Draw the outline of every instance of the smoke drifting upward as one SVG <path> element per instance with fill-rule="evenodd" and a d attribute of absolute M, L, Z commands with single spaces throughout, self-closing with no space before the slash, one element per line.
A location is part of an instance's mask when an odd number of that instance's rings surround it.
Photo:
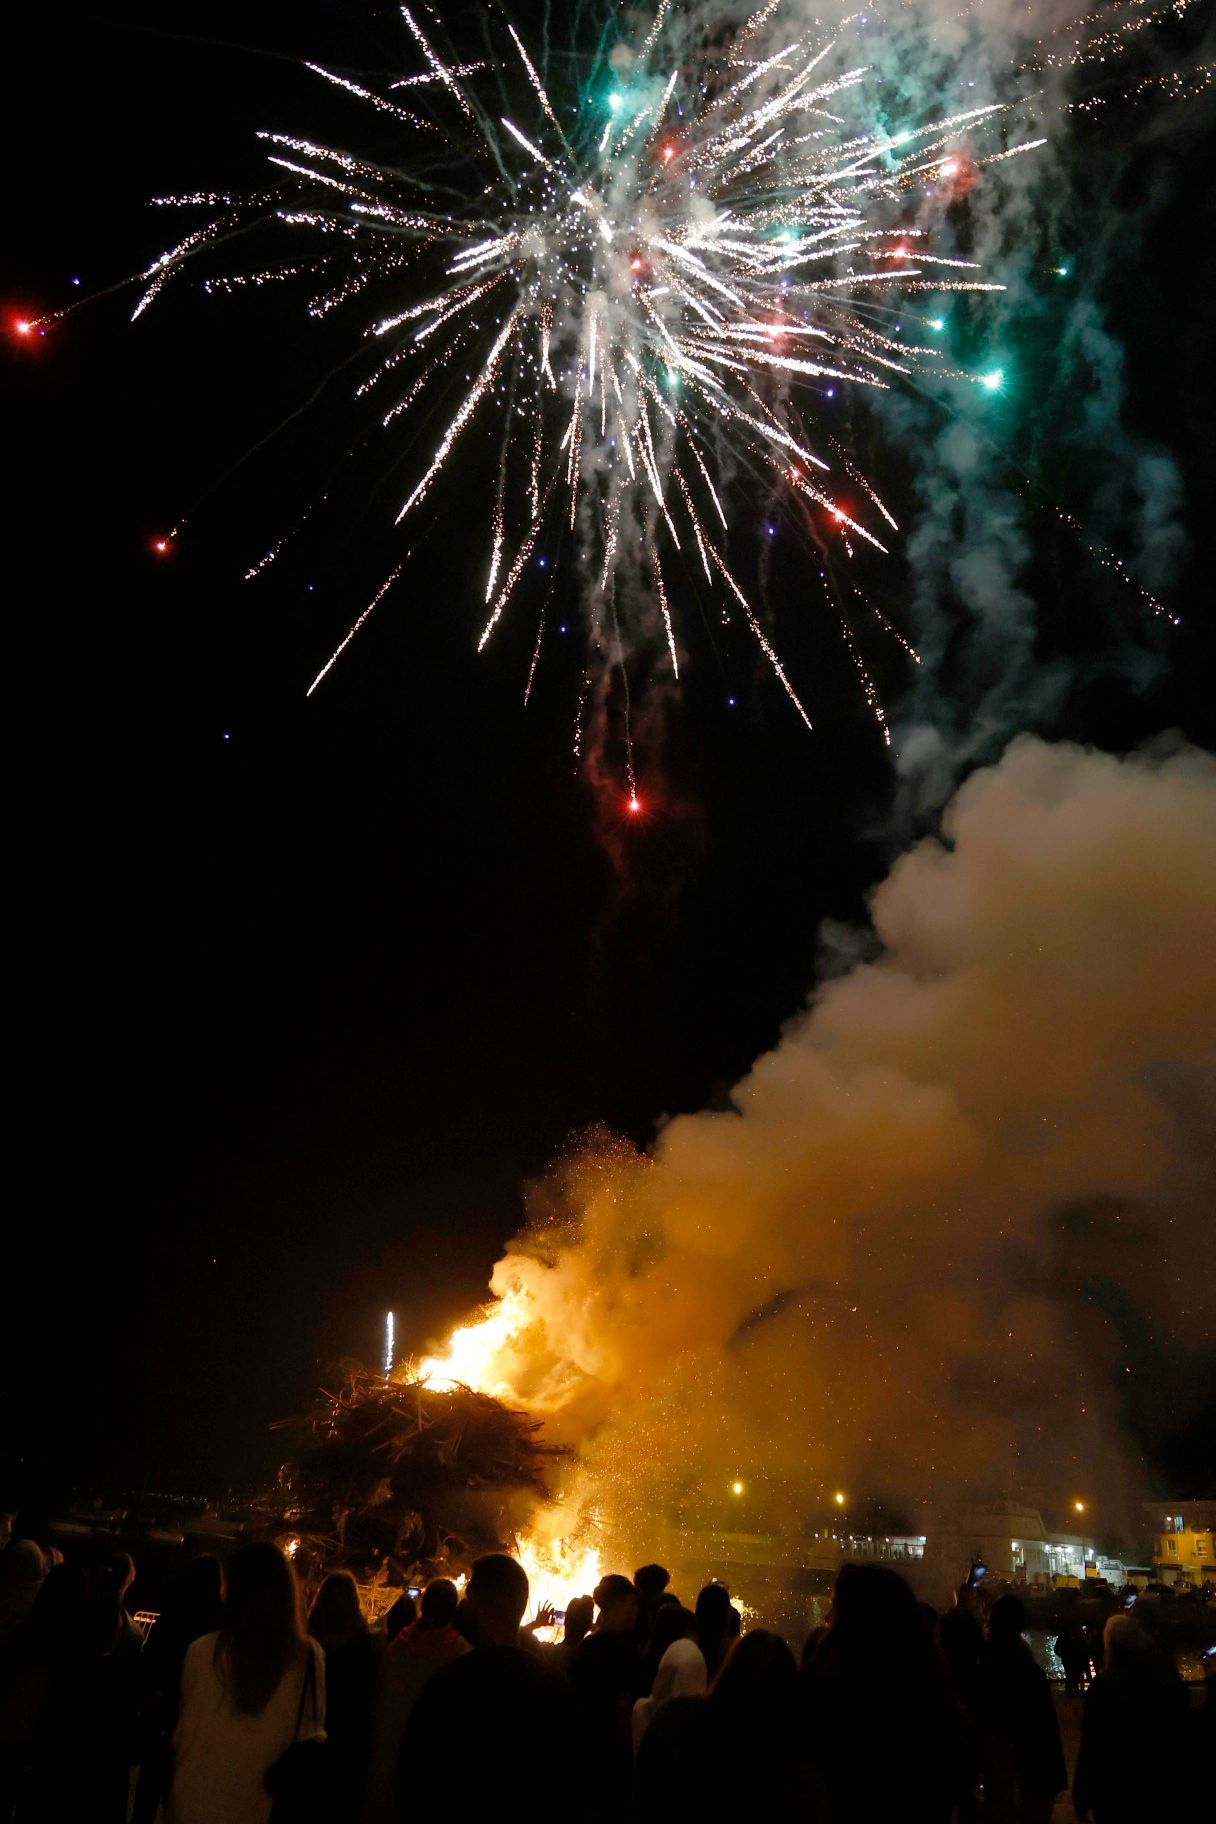
<path fill-rule="evenodd" d="M 1142 586 L 1169 596 L 1186 553 L 1182 487 L 1175 461 L 1127 422 L 1124 349 L 1111 325 L 1112 307 L 1126 289 L 1146 226 L 1165 203 L 1166 180 L 1125 184 L 1129 171 L 1160 170 L 1160 142 L 1198 132 L 1203 108 L 1167 102 L 1205 88 L 1154 87 L 1168 69 L 1203 70 L 1202 28 L 1186 17 L 1191 7 L 1135 9 L 1059 0 L 885 0 L 860 13 L 842 0 L 784 0 L 763 28 L 775 46 L 792 24 L 841 26 L 848 59 L 865 63 L 866 128 L 873 139 L 895 147 L 925 122 L 991 103 L 1004 107 L 1003 126 L 975 134 L 964 123 L 946 148 L 961 170 L 957 181 L 907 190 L 905 216 L 937 254 L 974 260 L 999 294 L 894 297 L 873 313 L 888 332 L 942 356 L 887 391 L 856 389 L 851 403 L 870 448 L 863 465 L 896 510 L 902 529 L 895 558 L 852 566 L 920 655 L 905 701 L 887 705 L 901 789 L 896 822 L 920 833 L 971 767 L 992 760 L 1018 731 L 1056 733 L 1071 689 L 1093 666 L 1086 638 L 1097 645 L 1103 669 L 1134 693 L 1159 674 L 1161 629 L 1143 598 L 1107 599 L 1104 627 L 1085 636 L 1074 589 L 1038 590 L 1035 566 L 1061 567 L 1089 597 L 1101 595 L 1099 559 L 1115 552 Z M 1004 132 L 1006 145 L 1034 144 L 1033 155 L 982 164 Z M 1133 106 L 1138 78 L 1158 105 Z M 830 427 L 833 408 L 820 401 L 822 428 Z"/>
<path fill-rule="evenodd" d="M 772 1524 L 797 1522 L 837 1485 L 918 1504 L 963 1485 L 1051 1501 L 1083 1488 L 1113 1510 L 1135 1464 L 1120 1423 L 1132 1331 L 1184 1351 L 1212 1334 L 1214 1285 L 1199 1271 L 1216 1146 L 1216 762 L 1192 749 L 1124 759 L 1022 736 L 995 766 L 973 775 L 946 810 L 941 839 L 924 840 L 897 862 L 871 903 L 880 955 L 829 982 L 734 1091 L 734 1112 L 683 1115 L 667 1124 L 647 1158 L 617 1143 L 594 1144 L 530 1193 L 530 1224 L 493 1271 L 494 1302 L 455 1358 L 463 1374 L 544 1414 L 550 1437 L 577 1446 L 596 1505 L 617 1537 L 643 1542 L 658 1516 L 745 1479 Z"/>
<path fill-rule="evenodd" d="M 896 136 L 915 122 L 968 105 L 1001 102 L 1029 139 L 1044 136 L 1035 154 L 974 171 L 944 212 L 941 196 L 927 190 L 918 216 L 939 252 L 974 258 L 1003 292 L 978 299 L 906 300 L 890 315 L 947 355 L 955 377 L 866 397 L 879 436 L 873 468 L 882 475 L 884 449 L 916 452 L 902 486 L 892 491 L 904 529 L 908 576 L 895 613 L 921 657 L 907 701 L 890 710 L 904 828 L 923 828 L 971 767 L 991 759 L 1022 729 L 1056 733 L 1072 685 L 1090 669 L 1070 595 L 1052 611 L 1069 624 L 1044 630 L 1034 569 L 1055 550 L 1088 596 L 1099 592 L 1098 555 L 1113 548 L 1141 584 L 1168 597 L 1185 554 L 1180 476 L 1172 459 L 1127 423 L 1123 348 L 1109 322 L 1147 223 L 1163 203 L 1162 184 L 1125 183 L 1130 170 L 1157 169 L 1161 139 L 1196 132 L 1202 109 L 1163 105 L 1139 111 L 1128 100 L 1138 74 L 1152 83 L 1177 57 L 1185 69 L 1200 50 L 1142 31 L 1134 46 L 1114 36 L 1127 19 L 1114 8 L 1080 9 L 1064 0 L 985 0 L 961 10 L 954 0 L 914 0 L 876 8 L 861 34 L 878 131 Z M 1134 693 L 1159 672 L 1159 629 L 1150 608 L 1112 600 L 1099 643 L 1103 667 Z M 891 578 L 875 573 L 866 585 L 891 609 Z M 963 131 L 957 154 L 965 162 L 971 149 Z M 994 376 L 992 389 L 974 384 L 983 372 Z"/>

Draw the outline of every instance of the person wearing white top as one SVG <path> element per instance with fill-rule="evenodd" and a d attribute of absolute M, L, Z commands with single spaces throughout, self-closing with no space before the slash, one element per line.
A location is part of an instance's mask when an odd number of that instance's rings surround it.
<path fill-rule="evenodd" d="M 173 1740 L 174 1758 L 171 1784 L 163 1815 L 167 1824 L 268 1824 L 273 1800 L 265 1776 L 295 1742 L 325 1740 L 325 1665 L 323 1649 L 302 1633 L 297 1579 L 281 1551 L 269 1542 L 258 1542 L 239 1551 L 229 1569 L 222 1628 L 192 1642 L 183 1667 L 180 1716 Z"/>
<path fill-rule="evenodd" d="M 635 1758 L 647 1728 L 657 1710 L 673 1697 L 705 1695 L 707 1685 L 707 1672 L 705 1658 L 696 1642 L 690 1638 L 676 1639 L 663 1653 L 655 1678 L 652 1694 L 635 1702 L 632 1714 L 632 1745 Z"/>

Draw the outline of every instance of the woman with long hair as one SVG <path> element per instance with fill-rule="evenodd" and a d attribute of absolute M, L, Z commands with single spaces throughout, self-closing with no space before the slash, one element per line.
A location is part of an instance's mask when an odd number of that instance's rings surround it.
<path fill-rule="evenodd" d="M 182 1677 L 180 1718 L 174 1735 L 174 1765 L 166 1814 L 169 1824 L 268 1824 L 273 1801 L 266 1777 L 295 1743 L 325 1740 L 325 1663 L 323 1650 L 303 1632 L 298 1582 L 282 1550 L 268 1541 L 242 1547 L 229 1564 L 220 1629 L 196 1639 L 186 1653 Z"/>
<path fill-rule="evenodd" d="M 333 1824 L 341 1824 L 357 1816 L 370 1750 L 372 1719 L 382 1638 L 371 1633 L 362 1609 L 358 1586 L 350 1572 L 342 1570 L 329 1573 L 321 1584 L 309 1616 L 308 1633 L 324 1649 L 327 1678 L 327 1705 L 326 1724 L 334 1799 Z"/>
<path fill-rule="evenodd" d="M 823 1824 L 948 1824 L 971 1771 L 971 1747 L 964 1718 L 950 1691 L 929 1620 L 899 1573 L 884 1565 L 848 1563 L 838 1573 L 830 1619 L 800 1673 L 805 1739 L 823 1786 Z"/>

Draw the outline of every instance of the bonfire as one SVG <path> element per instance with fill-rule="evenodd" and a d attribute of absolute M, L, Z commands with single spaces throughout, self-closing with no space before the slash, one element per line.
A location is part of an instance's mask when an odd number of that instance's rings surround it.
<path fill-rule="evenodd" d="M 518 1533 L 536 1506 L 549 1498 L 548 1472 L 563 1453 L 539 1441 L 540 1422 L 497 1398 L 460 1383 L 446 1383 L 441 1390 L 403 1370 L 388 1378 L 358 1363 L 345 1362 L 337 1391 L 322 1390 L 311 1411 L 282 1423 L 299 1439 L 296 1453 L 280 1470 L 277 1490 L 269 1503 L 271 1526 L 309 1577 L 336 1568 L 350 1569 L 365 1588 L 388 1594 L 438 1575 L 458 1577 L 482 1551 L 515 1549 Z"/>

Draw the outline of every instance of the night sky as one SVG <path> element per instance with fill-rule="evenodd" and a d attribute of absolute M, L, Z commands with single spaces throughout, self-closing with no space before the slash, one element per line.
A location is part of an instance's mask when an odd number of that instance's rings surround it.
<path fill-rule="evenodd" d="M 464 504 L 436 496 L 408 576 L 315 699 L 304 689 L 390 564 L 399 478 L 434 436 L 427 425 L 360 463 L 341 464 L 353 421 L 339 381 L 298 426 L 237 465 L 344 357 L 342 324 L 314 325 L 275 287 L 223 300 L 180 286 L 132 327 L 129 292 L 98 301 L 32 344 L 6 331 L 10 804 L 15 821 L 16 1185 L 5 1257 L 0 1420 L 6 1481 L 21 1495 L 85 1484 L 217 1492 L 256 1484 L 277 1461 L 269 1422 L 300 1409 L 336 1357 L 375 1354 L 389 1305 L 405 1342 L 430 1338 L 481 1296 L 493 1260 L 521 1217 L 521 1186 L 595 1122 L 646 1143 L 661 1116 L 718 1102 L 813 987 L 822 920 L 854 920 L 909 830 L 894 817 L 895 780 L 848 655 L 830 622 L 785 612 L 803 555 L 778 549 L 771 591 L 788 666 L 804 683 L 816 730 L 810 738 L 742 635 L 693 623 L 688 671 L 639 780 L 649 808 L 640 828 L 575 776 L 570 742 L 579 654 L 555 642 L 526 713 L 521 700 L 533 629 L 524 615 L 486 656 L 475 655 L 482 555 L 466 528 L 491 472 L 473 459 Z M 149 195 L 261 181 L 255 130 L 328 118 L 293 57 L 383 69 L 399 56 L 394 8 L 367 3 L 155 6 L 32 7 L 6 25 L 8 156 L 0 299 L 7 322 L 109 286 L 169 243 Z M 1127 350 L 1128 425 L 1171 450 L 1184 475 L 1190 555 L 1170 602 L 1185 624 L 1169 641 L 1149 627 L 1140 689 L 1103 662 L 1105 584 L 1076 548 L 1043 535 L 1031 565 L 1046 652 L 1086 656 L 1048 732 L 1124 749 L 1167 727 L 1211 747 L 1211 300 L 1197 273 L 1193 212 L 1206 179 L 1200 141 L 1146 137 L 1138 203 L 1151 192 L 1145 245 L 1105 298 Z M 1163 1476 L 1184 1487 L 1210 1473 L 1204 1435 L 1170 1438 L 1168 1361 L 1160 1362 L 1161 1420 L 1143 1420 Z M 333 470 L 338 510 L 256 585 L 239 579 Z M 150 545 L 189 508 L 191 527 L 163 560 Z M 882 600 L 898 616 L 903 559 L 895 554 Z M 879 682 L 892 709 L 907 681 L 890 660 Z M 897 494 L 907 475 L 889 458 L 883 486 Z"/>

